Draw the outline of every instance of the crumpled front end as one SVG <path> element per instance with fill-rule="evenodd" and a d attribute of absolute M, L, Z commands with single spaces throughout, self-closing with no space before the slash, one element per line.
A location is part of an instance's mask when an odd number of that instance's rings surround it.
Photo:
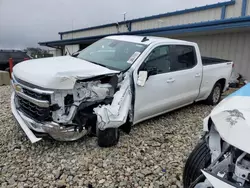
<path fill-rule="evenodd" d="M 250 153 L 250 148 L 248 144 L 250 141 L 250 136 L 249 138 L 250 132 L 250 84 L 246 85 L 226 98 L 213 109 L 211 113 L 204 121 L 204 127 L 205 131 L 208 131 L 209 118 L 216 128 L 223 140 L 232 145 L 246 152 Z"/>
<path fill-rule="evenodd" d="M 205 188 L 210 187 L 219 188 L 250 187 L 250 149 L 249 145 L 250 139 L 250 84 L 248 84 L 232 94 L 222 101 L 219 105 L 214 108 L 209 116 L 204 119 L 204 129 L 207 133 L 205 137 L 211 156 L 211 164 L 207 167 L 202 172 L 206 180 L 197 184 L 194 188 Z"/>
<path fill-rule="evenodd" d="M 126 122 L 129 113 L 131 109 L 131 102 L 132 98 L 131 91 L 131 84 L 129 74 L 124 75 L 122 74 L 113 74 L 96 76 L 92 78 L 88 78 L 76 80 L 74 88 L 70 90 L 49 90 L 38 87 L 23 81 L 17 78 L 13 74 L 13 83 L 12 85 L 14 90 L 11 101 L 12 112 L 15 118 L 31 141 L 33 143 L 39 141 L 41 136 L 45 136 L 47 135 L 59 141 L 72 141 L 80 138 L 89 133 L 96 134 L 96 130 L 97 126 L 101 130 L 108 128 L 117 128 Z"/>
<path fill-rule="evenodd" d="M 74 129 L 76 128 L 72 126 L 70 127 L 61 126 L 57 123 L 53 122 L 38 122 L 28 117 L 22 112 L 18 110 L 15 97 L 15 93 L 12 93 L 11 100 L 11 106 L 12 112 L 17 122 L 25 133 L 32 143 L 34 143 L 41 140 L 43 138 L 36 136 L 38 135 L 47 134 L 56 140 L 63 141 L 71 141 L 76 140 L 84 136 L 87 132 L 85 131 L 79 132 Z"/>
<path fill-rule="evenodd" d="M 114 97 L 111 104 L 105 105 L 101 105 L 95 108 L 94 107 L 94 111 L 97 116 L 97 125 L 100 130 L 103 130 L 107 128 L 117 128 L 124 124 L 127 120 L 127 118 L 131 109 L 132 96 L 131 91 L 131 85 L 128 73 L 120 84 L 119 89 L 114 95 L 113 97 Z"/>
<path fill-rule="evenodd" d="M 83 130 L 79 131 L 79 130 L 76 126 L 72 124 L 64 125 L 58 122 L 53 121 L 52 115 L 56 110 L 57 105 L 50 105 L 51 97 L 55 92 L 51 91 L 35 89 L 22 85 L 15 80 L 13 80 L 13 92 L 11 98 L 11 107 L 12 113 L 15 118 L 17 122 L 25 133 L 32 143 L 34 143 L 41 140 L 41 136 L 49 136 L 57 140 L 62 141 L 71 141 L 76 140 L 86 135 L 87 131 Z M 68 120 L 72 119 L 76 110 L 75 107 L 73 107 L 67 117 L 63 117 Z"/>

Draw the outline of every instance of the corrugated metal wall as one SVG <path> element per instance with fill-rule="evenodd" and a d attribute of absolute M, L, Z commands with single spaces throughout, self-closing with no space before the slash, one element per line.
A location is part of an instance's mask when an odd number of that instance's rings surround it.
<path fill-rule="evenodd" d="M 132 23 L 132 25 L 133 31 L 137 30 L 141 30 L 155 28 L 171 26 L 186 24 L 200 22 L 204 21 L 219 20 L 221 17 L 221 8 L 215 8 L 213 9 L 205 10 L 187 13 L 173 16 L 164 17 L 156 19 L 146 20 Z"/>
<path fill-rule="evenodd" d="M 113 34 L 118 32 L 118 28 L 115 26 L 111 26 L 109 27 L 101 28 L 89 30 L 76 32 L 72 33 L 64 34 L 62 35 L 62 39 L 72 39 L 76 38 L 87 37 L 101 35 L 109 34 Z M 119 24 L 119 32 L 124 32 L 128 31 L 128 30 L 125 24 L 121 24 L 120 26 Z"/>
<path fill-rule="evenodd" d="M 116 27 L 112 26 L 114 27 L 108 27 L 96 29 L 89 30 L 77 32 L 65 34 L 63 34 L 62 38 L 65 39 L 71 39 L 85 37 L 94 36 L 98 35 L 109 34 L 116 33 L 117 31 Z"/>
<path fill-rule="evenodd" d="M 234 61 L 235 65 L 235 69 L 249 80 L 250 80 L 250 34 L 249 30 L 244 32 L 224 33 L 209 35 L 198 36 L 178 37 L 178 39 L 179 39 L 196 42 L 199 46 L 202 54 L 204 56 L 208 56 L 221 58 L 228 59 Z"/>
<path fill-rule="evenodd" d="M 236 0 L 236 1 L 235 5 L 231 6 L 227 6 L 226 9 L 225 19 L 226 18 L 239 17 L 241 16 L 242 0 Z"/>
<path fill-rule="evenodd" d="M 250 1 L 248 0 L 247 4 L 246 15 L 250 16 Z"/>
<path fill-rule="evenodd" d="M 175 15 L 167 16 L 163 16 L 159 18 L 155 18 L 143 20 L 133 21 L 132 20 L 131 25 L 132 31 L 150 29 L 163 27 L 181 25 L 186 24 L 203 22 L 215 20 L 219 20 L 221 19 L 222 7 L 217 7 L 215 8 L 210 8 L 206 10 L 199 10 Z M 112 34 L 120 32 L 125 32 L 129 31 L 125 24 L 121 24 L 120 26 L 119 24 L 119 29 L 117 29 L 117 26 L 108 26 L 100 28 L 86 30 L 84 31 L 76 31 L 72 33 L 70 33 L 62 34 L 62 39 L 71 39 L 85 37 L 95 36 L 99 35 Z M 241 16 L 241 14 L 242 0 L 236 0 L 236 3 L 233 5 L 227 5 L 226 7 L 225 18 L 237 17 Z M 249 9 L 248 13 L 250 14 L 250 7 L 247 9 Z"/>
<path fill-rule="evenodd" d="M 143 21 L 132 22 L 132 31 L 164 27 L 171 26 L 201 22 L 206 21 L 219 20 L 221 17 L 221 8 L 214 8 L 212 9 L 204 10 L 187 13 L 178 15 L 163 17 L 156 19 L 145 20 Z M 81 31 L 70 33 L 64 34 L 62 35 L 62 39 L 71 39 L 85 37 L 86 37 L 109 34 L 113 34 L 118 32 L 118 30 L 116 26 L 111 26 L 107 27 L 83 31 Z M 129 30 L 128 29 L 125 24 L 121 24 L 123 25 L 119 25 L 119 32 L 126 32 Z"/>

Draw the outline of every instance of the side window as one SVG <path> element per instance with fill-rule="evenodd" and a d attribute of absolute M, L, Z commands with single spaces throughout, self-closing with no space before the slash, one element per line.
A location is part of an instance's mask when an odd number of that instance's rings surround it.
<path fill-rule="evenodd" d="M 169 46 L 158 46 L 160 47 L 156 47 L 149 55 L 146 59 L 144 63 L 145 63 L 145 65 L 144 69 L 145 69 L 150 72 L 151 71 L 153 71 L 154 72 L 149 74 L 153 75 L 158 74 L 165 73 L 170 71 L 170 55 L 169 50 L 170 52 Z"/>
<path fill-rule="evenodd" d="M 195 50 L 195 48 L 191 46 L 175 45 L 171 45 L 171 60 L 170 71 L 176 71 L 180 70 L 193 68 L 197 63 L 196 55 Z"/>

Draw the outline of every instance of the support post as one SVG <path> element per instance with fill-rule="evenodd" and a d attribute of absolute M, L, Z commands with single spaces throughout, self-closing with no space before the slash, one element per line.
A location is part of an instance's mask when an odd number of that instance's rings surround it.
<path fill-rule="evenodd" d="M 13 59 L 11 58 L 9 58 L 9 66 L 10 76 L 10 78 L 13 70 Z"/>

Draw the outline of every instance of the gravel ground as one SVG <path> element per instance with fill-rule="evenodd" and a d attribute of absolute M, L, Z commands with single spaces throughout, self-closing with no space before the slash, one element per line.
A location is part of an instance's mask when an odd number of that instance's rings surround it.
<path fill-rule="evenodd" d="M 188 154 L 198 141 L 199 136 L 202 131 L 202 119 L 209 114 L 212 107 L 201 104 L 195 104 L 139 124 L 134 127 L 129 135 L 123 134 L 121 136 L 120 141 L 116 147 L 108 148 L 98 148 L 95 137 L 88 137 L 76 142 L 61 142 L 46 140 L 41 141 L 35 144 L 31 144 L 24 134 L 20 130 L 12 117 L 9 103 L 10 99 L 10 86 L 2 86 L 0 89 L 0 183 L 1 187 L 31 187 L 35 188 L 48 187 L 147 187 L 166 187 L 175 188 L 182 187 L 182 173 L 184 164 Z"/>

